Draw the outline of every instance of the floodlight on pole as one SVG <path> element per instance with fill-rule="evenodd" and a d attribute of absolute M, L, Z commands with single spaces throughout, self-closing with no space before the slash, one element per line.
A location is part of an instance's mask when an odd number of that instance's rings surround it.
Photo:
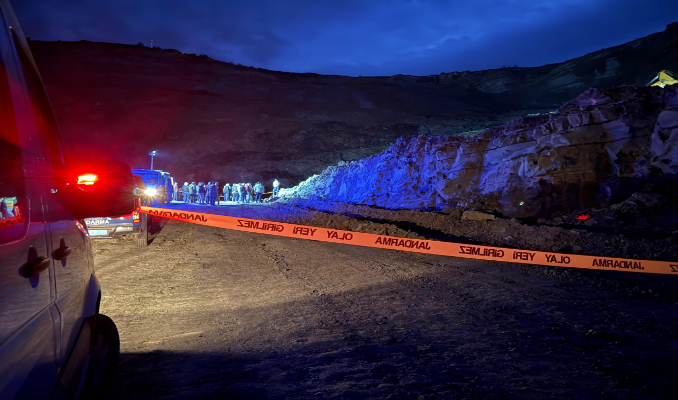
<path fill-rule="evenodd" d="M 151 157 L 151 168 L 149 169 L 153 170 L 153 158 L 156 154 L 157 156 L 157 150 L 154 150 L 148 153 Z"/>

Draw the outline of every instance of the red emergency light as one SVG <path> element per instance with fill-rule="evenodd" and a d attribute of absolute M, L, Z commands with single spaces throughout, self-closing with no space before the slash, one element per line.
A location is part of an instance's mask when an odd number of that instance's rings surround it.
<path fill-rule="evenodd" d="M 582 221 L 588 220 L 592 217 L 589 215 L 584 214 L 582 215 L 577 216 L 577 220 Z"/>
<path fill-rule="evenodd" d="M 88 185 L 86 186 L 92 185 L 99 180 L 99 179 L 98 175 L 94 174 L 84 174 L 77 177 L 77 184 L 80 185 Z"/>

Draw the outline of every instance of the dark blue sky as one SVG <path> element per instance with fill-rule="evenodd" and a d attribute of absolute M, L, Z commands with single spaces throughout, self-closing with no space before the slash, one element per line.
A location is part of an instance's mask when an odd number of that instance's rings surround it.
<path fill-rule="evenodd" d="M 134 44 L 142 42 L 189 53 L 204 53 L 215 59 L 281 71 L 350 75 L 437 74 L 443 72 L 497 68 L 505 65 L 536 66 L 563 61 L 664 30 L 666 24 L 678 21 L 678 0 L 633 1 L 629 0 L 485 0 L 452 1 L 430 0 L 202 0 L 14 0 L 13 5 L 26 35 L 34 39 L 75 41 L 86 40 Z"/>

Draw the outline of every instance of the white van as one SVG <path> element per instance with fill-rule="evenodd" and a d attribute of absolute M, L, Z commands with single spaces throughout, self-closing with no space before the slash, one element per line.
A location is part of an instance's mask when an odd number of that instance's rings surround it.
<path fill-rule="evenodd" d="M 81 160 L 68 160 L 41 78 L 8 0 L 0 0 L 0 140 L 0 198 L 12 199 L 12 208 L 5 207 L 0 218 L 0 399 L 70 399 L 101 396 L 99 392 L 111 384 L 119 352 L 119 337 L 113 320 L 98 313 L 102 291 L 94 271 L 90 237 L 84 219 L 88 217 L 126 215 L 134 212 L 134 183 L 130 168 L 122 164 L 101 163 L 89 165 Z"/>

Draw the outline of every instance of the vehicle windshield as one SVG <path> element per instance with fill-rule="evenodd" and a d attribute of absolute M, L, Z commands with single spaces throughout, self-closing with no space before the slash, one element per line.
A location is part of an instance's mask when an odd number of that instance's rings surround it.
<path fill-rule="evenodd" d="M 146 185 L 157 185 L 158 183 L 158 178 L 157 176 L 141 175 Z"/>

